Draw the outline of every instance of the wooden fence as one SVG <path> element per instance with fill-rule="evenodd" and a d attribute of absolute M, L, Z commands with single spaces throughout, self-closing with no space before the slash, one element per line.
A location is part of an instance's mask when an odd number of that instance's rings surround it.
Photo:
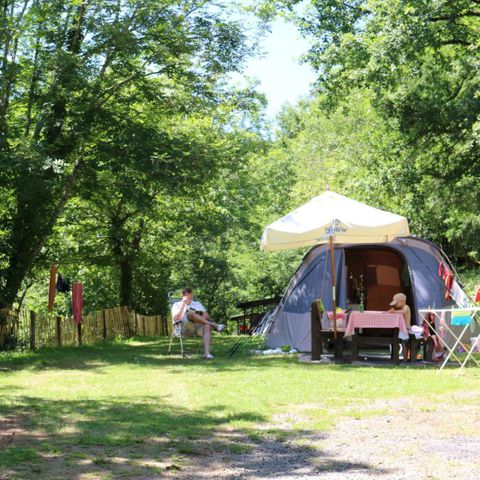
<path fill-rule="evenodd" d="M 72 317 L 61 317 L 49 315 L 40 315 L 32 311 L 24 309 L 9 318 L 7 328 L 9 336 L 14 339 L 17 345 L 23 345 L 28 349 L 33 350 L 39 348 L 55 346 L 72 346 L 82 344 L 92 344 L 103 341 L 109 341 L 118 338 L 129 338 L 134 335 L 143 336 L 165 336 L 170 334 L 170 322 L 168 318 L 160 315 L 152 316 L 144 316 L 131 311 L 126 307 L 118 307 L 100 311 L 88 316 L 84 316 L 82 324 L 78 326 L 74 323 Z"/>

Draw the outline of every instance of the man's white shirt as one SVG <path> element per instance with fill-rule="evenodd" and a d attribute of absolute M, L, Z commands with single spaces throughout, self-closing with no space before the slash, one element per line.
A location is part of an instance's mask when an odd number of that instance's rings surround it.
<path fill-rule="evenodd" d="M 186 307 L 185 313 L 186 313 L 190 310 L 206 312 L 206 308 L 199 302 L 195 300 L 191 300 L 193 301 L 188 305 Z M 176 315 L 181 311 L 183 304 L 182 300 L 177 302 L 175 302 L 172 306 L 171 312 L 172 316 L 172 320 L 174 320 Z M 189 320 L 184 316 L 183 321 Z"/>

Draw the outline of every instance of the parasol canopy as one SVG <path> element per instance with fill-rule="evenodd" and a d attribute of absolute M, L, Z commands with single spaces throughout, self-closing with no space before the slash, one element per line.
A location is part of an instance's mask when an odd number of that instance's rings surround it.
<path fill-rule="evenodd" d="M 410 235 L 407 219 L 402 216 L 381 210 L 367 205 L 331 191 L 326 191 L 268 226 L 264 230 L 261 242 L 261 248 L 266 251 L 274 251 L 311 246 L 327 242 L 352 244 L 359 243 L 382 243 L 390 241 L 398 237 Z"/>

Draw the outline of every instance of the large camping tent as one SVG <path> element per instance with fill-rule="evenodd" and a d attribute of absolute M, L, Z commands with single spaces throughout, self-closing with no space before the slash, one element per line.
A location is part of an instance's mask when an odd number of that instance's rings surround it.
<path fill-rule="evenodd" d="M 344 245 L 335 247 L 335 269 L 337 302 L 343 309 L 355 307 L 357 301 L 351 279 L 364 275 L 366 294 L 365 308 L 369 310 L 386 310 L 390 300 L 395 293 L 402 292 L 406 294 L 408 303 L 412 310 L 412 323 L 422 324 L 415 314 L 418 309 L 441 308 L 454 304 L 464 307 L 469 304 L 469 299 L 455 280 L 450 291 L 452 300 L 446 300 L 446 284 L 438 273 L 440 264 L 448 265 L 447 261 L 438 248 L 431 242 L 410 236 L 397 238 L 389 243 Z M 268 327 L 267 343 L 271 348 L 289 344 L 302 351 L 309 351 L 311 347 L 310 312 L 311 302 L 320 297 L 328 310 L 332 308 L 331 273 L 328 245 L 318 245 L 307 253 L 297 271 L 293 276 L 280 303 L 266 320 L 263 326 Z"/>
<path fill-rule="evenodd" d="M 442 308 L 454 304 L 464 307 L 469 304 L 469 299 L 456 281 L 447 287 L 442 272 L 452 269 L 447 260 L 433 243 L 409 235 L 408 224 L 404 217 L 376 209 L 331 192 L 326 192 L 266 227 L 262 239 L 262 247 L 266 250 L 278 250 L 316 244 L 305 256 L 299 268 L 292 278 L 279 305 L 264 320 L 261 330 L 267 334 L 267 344 L 271 347 L 290 345 L 302 351 L 310 351 L 311 345 L 310 310 L 312 301 L 318 298 L 322 300 L 327 309 L 332 309 L 334 292 L 337 305 L 344 309 L 358 307 L 359 297 L 354 284 L 362 277 L 366 293 L 365 308 L 369 310 L 385 310 L 393 295 L 400 292 L 405 293 L 413 314 L 412 323 L 422 323 L 415 313 L 421 308 Z M 333 253 L 329 250 L 329 240 L 334 244 Z"/>

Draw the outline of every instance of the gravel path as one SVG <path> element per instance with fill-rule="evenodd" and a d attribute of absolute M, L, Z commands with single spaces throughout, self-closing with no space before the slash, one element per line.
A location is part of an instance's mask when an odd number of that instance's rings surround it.
<path fill-rule="evenodd" d="M 262 480 L 270 479 L 283 480 L 365 480 L 369 479 L 394 480 L 441 480 L 445 479 L 472 480 L 480 477 L 480 392 L 451 399 L 453 404 L 419 405 L 408 399 L 375 402 L 366 409 L 384 409 L 392 413 L 385 415 L 367 415 L 363 418 L 344 417 L 338 421 L 334 429 L 322 434 L 304 434 L 286 441 L 270 440 L 252 444 L 252 451 L 241 455 L 235 454 L 216 455 L 212 451 L 203 458 L 199 455 L 170 476 L 181 480 L 206 479 L 232 480 L 237 479 Z"/>

